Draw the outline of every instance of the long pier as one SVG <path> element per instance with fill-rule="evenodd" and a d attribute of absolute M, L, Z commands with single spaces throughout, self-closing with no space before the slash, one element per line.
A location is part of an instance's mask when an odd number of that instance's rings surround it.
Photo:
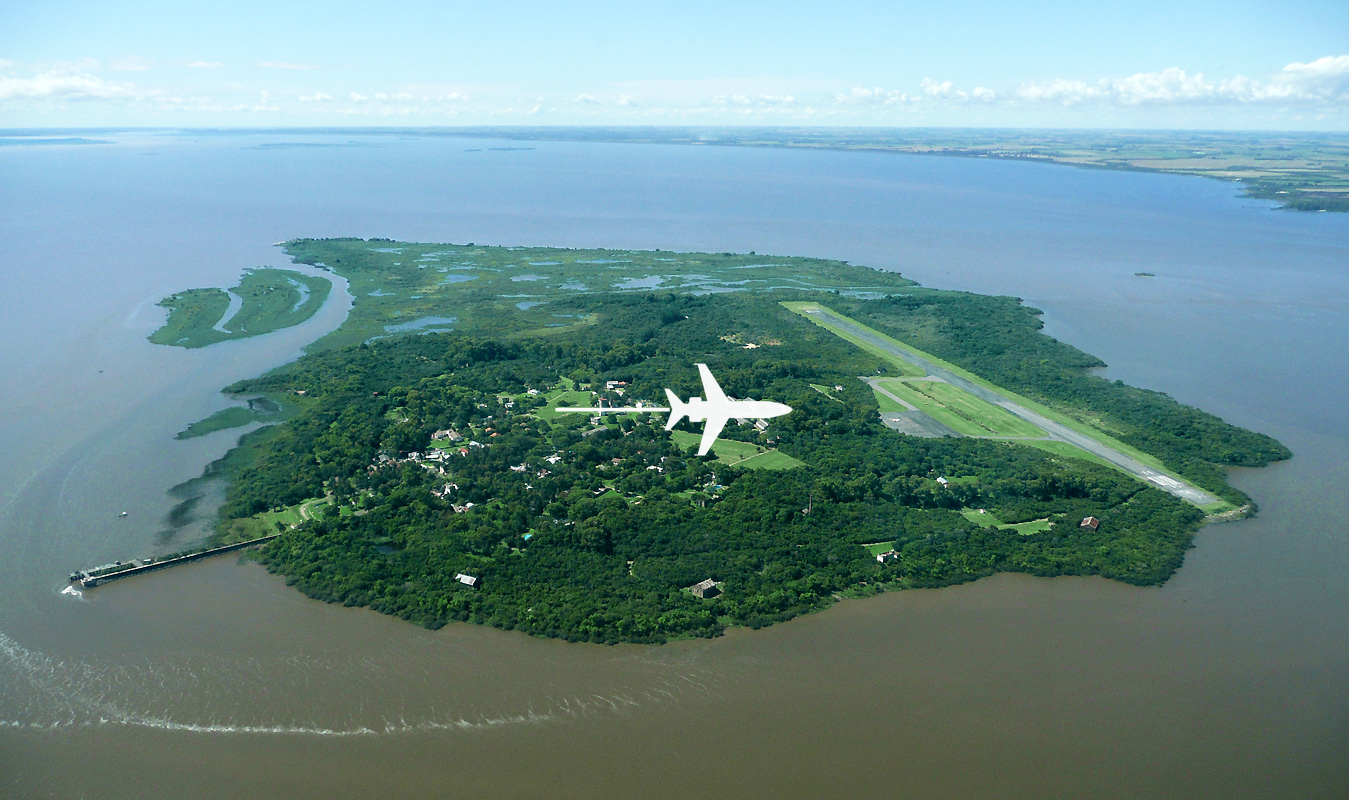
<path fill-rule="evenodd" d="M 168 568 L 265 543 L 276 538 L 281 534 L 272 534 L 246 541 L 234 543 L 161 560 L 148 559 L 132 561 L 124 564 L 120 562 L 90 569 L 73 571 L 70 576 L 70 583 L 79 583 L 81 588 L 88 589 L 114 580 Z"/>

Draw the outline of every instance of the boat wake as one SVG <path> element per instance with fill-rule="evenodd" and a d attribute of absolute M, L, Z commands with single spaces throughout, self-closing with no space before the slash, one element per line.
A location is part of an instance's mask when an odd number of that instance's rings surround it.
<path fill-rule="evenodd" d="M 262 683 L 263 674 L 280 665 L 287 674 L 323 672 L 312 663 L 255 664 L 235 664 L 233 670 L 222 665 L 133 665 L 100 667 L 52 658 L 27 648 L 0 631 L 0 729 L 41 731 L 115 726 L 197 734 L 341 737 L 370 737 L 432 732 L 465 732 L 519 725 L 542 725 L 607 715 L 626 715 L 648 707 L 710 695 L 719 681 L 691 664 L 651 664 L 649 658 L 638 659 L 641 687 L 628 686 L 595 693 L 543 693 L 526 689 L 517 710 L 381 714 L 375 708 L 342 723 L 295 719 L 285 721 L 250 719 L 246 713 L 227 713 L 211 700 L 218 684 L 245 683 L 242 696 L 255 697 L 260 690 L 275 698 L 279 694 Z M 338 681 L 370 685 L 371 676 L 342 675 Z M 151 695 L 129 696 L 148 687 L 159 689 Z M 337 665 L 328 665 L 328 673 L 344 671 Z M 188 705 L 176 710 L 153 710 Z"/>

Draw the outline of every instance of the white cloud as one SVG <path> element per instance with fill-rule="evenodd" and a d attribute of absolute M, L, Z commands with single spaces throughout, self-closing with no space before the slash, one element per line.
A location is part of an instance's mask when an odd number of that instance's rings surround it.
<path fill-rule="evenodd" d="M 972 91 L 972 96 L 977 100 L 988 102 L 993 102 L 996 98 L 996 92 L 985 87 L 977 87 Z"/>
<path fill-rule="evenodd" d="M 305 95 L 298 98 L 301 102 L 325 102 L 333 100 L 332 96 L 322 92 L 317 92 L 312 95 Z"/>
<path fill-rule="evenodd" d="M 193 69 L 215 69 L 223 66 L 222 62 L 202 61 L 190 61 L 186 66 Z"/>
<path fill-rule="evenodd" d="M 1015 92 L 1024 101 L 1057 103 L 1067 106 L 1088 102 L 1102 102 L 1125 106 L 1157 105 L 1250 104 L 1306 105 L 1349 104 L 1349 56 L 1323 57 L 1309 63 L 1291 63 L 1265 81 L 1240 76 L 1216 81 L 1207 79 L 1203 73 L 1191 73 L 1176 67 L 1119 78 L 1104 78 L 1094 82 L 1060 79 L 1022 84 Z"/>
<path fill-rule="evenodd" d="M 1345 100 L 1349 92 L 1349 55 L 1323 57 L 1309 63 L 1293 63 L 1285 66 L 1272 82 L 1277 86 L 1293 87 L 1307 95 L 1329 99 Z"/>
<path fill-rule="evenodd" d="M 129 84 L 109 82 L 99 77 L 82 72 L 51 71 L 29 78 L 0 76 L 0 100 L 56 98 L 75 100 L 97 100 L 131 98 L 139 95 L 135 87 Z"/>
<path fill-rule="evenodd" d="M 369 100 L 369 96 L 354 92 L 350 92 L 349 97 L 350 101 L 354 103 L 363 103 Z"/>
<path fill-rule="evenodd" d="M 289 70 L 314 70 L 320 68 L 316 65 L 302 64 L 286 62 L 263 61 L 265 62 L 259 62 L 255 65 L 262 68 Z"/>
<path fill-rule="evenodd" d="M 775 95 L 761 94 L 755 95 L 739 94 L 719 95 L 714 97 L 712 102 L 718 105 L 727 105 L 745 108 L 755 107 L 761 108 L 787 106 L 794 105 L 797 101 L 792 95 Z"/>
<path fill-rule="evenodd" d="M 585 104 L 597 104 L 600 102 L 598 98 L 593 95 L 583 93 L 576 96 L 575 102 Z"/>
<path fill-rule="evenodd" d="M 632 96 L 624 94 L 617 99 L 616 104 L 621 107 L 626 107 L 635 106 L 637 103 Z"/>
<path fill-rule="evenodd" d="M 874 88 L 854 87 L 850 93 L 834 95 L 836 102 L 843 104 L 879 104 L 888 105 L 911 102 L 918 99 L 896 90 L 888 90 L 878 87 Z"/>
<path fill-rule="evenodd" d="M 1065 105 L 1073 105 L 1087 99 L 1095 99 L 1101 96 L 1100 90 L 1081 81 L 1072 81 L 1060 79 L 1038 83 L 1025 83 L 1015 91 L 1020 98 L 1031 101 L 1059 102 Z"/>
<path fill-rule="evenodd" d="M 926 77 L 922 81 L 920 85 L 924 93 L 930 97 L 941 99 L 963 99 L 967 96 L 965 92 L 955 89 L 951 81 L 938 82 Z"/>

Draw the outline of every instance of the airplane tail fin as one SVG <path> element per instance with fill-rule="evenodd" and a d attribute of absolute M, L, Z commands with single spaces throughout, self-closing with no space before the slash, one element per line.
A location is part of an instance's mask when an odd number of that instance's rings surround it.
<path fill-rule="evenodd" d="M 666 388 L 665 390 L 670 407 L 670 414 L 665 427 L 666 431 L 672 430 L 678 422 L 686 416 L 688 412 L 687 404 L 679 400 L 672 390 Z"/>

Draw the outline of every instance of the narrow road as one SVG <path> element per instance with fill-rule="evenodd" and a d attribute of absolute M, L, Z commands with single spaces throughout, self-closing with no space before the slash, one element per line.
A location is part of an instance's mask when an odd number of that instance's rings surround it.
<path fill-rule="evenodd" d="M 1199 506 L 1220 502 L 1219 498 L 1201 488 L 1166 475 L 1140 462 L 1136 459 L 1106 444 L 1024 407 L 1006 396 L 971 381 L 891 343 L 852 321 L 824 308 L 805 310 L 808 315 L 821 318 L 885 352 L 923 369 L 928 375 L 937 377 L 1007 411 L 1045 431 L 1049 439 L 1070 443 L 1105 460 L 1120 469 L 1164 491 Z"/>

